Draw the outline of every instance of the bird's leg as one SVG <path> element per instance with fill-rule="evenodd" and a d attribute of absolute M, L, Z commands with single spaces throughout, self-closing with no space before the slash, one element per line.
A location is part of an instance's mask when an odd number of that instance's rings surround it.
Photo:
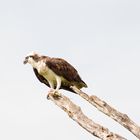
<path fill-rule="evenodd" d="M 54 86 L 53 82 L 49 81 L 48 80 L 50 87 L 49 93 L 50 92 L 54 92 L 55 90 L 54 91 Z"/>
<path fill-rule="evenodd" d="M 58 98 L 59 97 L 62 95 L 59 93 L 59 90 L 61 86 L 61 78 L 58 76 L 56 76 L 56 80 L 57 84 L 56 89 L 54 91 L 54 96 Z"/>
<path fill-rule="evenodd" d="M 55 90 L 58 91 L 60 89 L 61 85 L 61 78 L 57 76 L 56 78 L 57 86 Z"/>
<path fill-rule="evenodd" d="M 61 93 L 60 95 L 59 90 L 61 86 L 61 78 L 58 76 L 56 76 L 56 85 L 57 85 L 55 90 L 54 88 L 54 83 L 50 81 L 48 81 L 50 86 L 50 90 L 49 93 L 53 93 L 53 97 L 56 98 L 57 98 L 61 97 Z M 48 93 L 47 98 L 49 98 L 49 94 Z"/>

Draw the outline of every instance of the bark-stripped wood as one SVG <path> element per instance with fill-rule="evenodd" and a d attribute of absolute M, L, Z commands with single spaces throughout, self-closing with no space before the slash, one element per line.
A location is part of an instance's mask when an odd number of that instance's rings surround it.
<path fill-rule="evenodd" d="M 52 101 L 59 107 L 66 112 L 69 116 L 69 117 L 75 121 L 83 128 L 93 135 L 103 140 L 126 140 L 126 139 L 119 135 L 109 131 L 108 129 L 94 122 L 85 115 L 82 111 L 80 107 L 73 103 L 70 99 L 63 95 L 62 94 L 58 97 L 57 97 L 53 95 L 55 94 L 50 92 L 47 97 Z"/>
<path fill-rule="evenodd" d="M 88 101 L 91 104 L 97 108 L 97 109 L 105 114 L 116 121 L 117 122 L 123 126 L 131 132 L 139 139 L 140 139 L 140 126 L 139 126 L 128 117 L 127 115 L 120 112 L 115 109 L 108 104 L 104 101 L 100 99 L 96 96 L 90 96 L 80 90 L 73 86 L 74 87 L 71 87 L 76 93 L 84 99 Z"/>

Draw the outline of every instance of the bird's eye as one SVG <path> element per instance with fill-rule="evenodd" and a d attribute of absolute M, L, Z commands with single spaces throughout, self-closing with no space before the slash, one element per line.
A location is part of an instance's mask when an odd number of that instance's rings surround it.
<path fill-rule="evenodd" d="M 30 56 L 26 56 L 25 59 L 28 59 L 29 57 Z"/>

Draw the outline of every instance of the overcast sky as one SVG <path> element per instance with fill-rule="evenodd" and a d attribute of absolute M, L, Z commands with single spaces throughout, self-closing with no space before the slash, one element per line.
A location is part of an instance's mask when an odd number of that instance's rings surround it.
<path fill-rule="evenodd" d="M 29 52 L 34 51 L 46 55 L 56 57 L 62 57 L 71 63 L 78 71 L 83 80 L 87 83 L 89 89 L 82 89 L 89 94 L 94 94 L 107 102 L 118 110 L 127 114 L 138 124 L 140 125 L 140 44 L 140 0 L 134 0 L 72 0 L 68 1 L 64 0 L 11 0 L 0 1 L 0 61 L 1 62 L 0 73 L 0 140 L 59 140 L 57 139 L 66 140 L 77 139 L 84 140 L 98 140 L 79 126 L 73 121 L 60 109 L 45 98 L 49 89 L 38 81 L 34 75 L 31 66 L 27 65 L 23 65 L 23 59 Z M 78 105 L 82 107 L 84 113 L 96 122 L 125 137 L 130 140 L 134 140 L 137 138 L 115 122 L 98 111 L 93 107 L 73 93 L 60 91 L 67 96 Z"/>

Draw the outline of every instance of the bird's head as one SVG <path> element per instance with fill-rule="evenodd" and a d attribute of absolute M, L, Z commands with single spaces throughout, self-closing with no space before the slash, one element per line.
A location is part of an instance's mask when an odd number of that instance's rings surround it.
<path fill-rule="evenodd" d="M 40 55 L 34 52 L 32 52 L 26 56 L 24 62 L 22 63 L 26 64 L 29 63 L 30 64 L 34 67 L 35 64 L 39 61 L 40 57 Z"/>

